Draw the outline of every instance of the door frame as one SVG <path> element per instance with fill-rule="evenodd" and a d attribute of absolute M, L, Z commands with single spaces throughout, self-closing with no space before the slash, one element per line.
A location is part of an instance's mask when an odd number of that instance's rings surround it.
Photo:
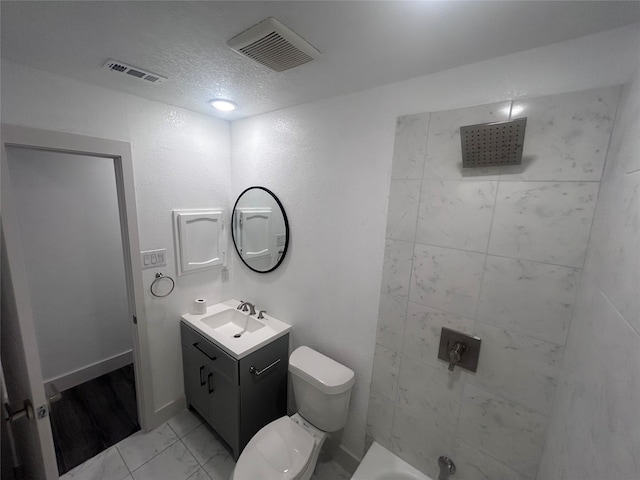
<path fill-rule="evenodd" d="M 141 428 L 146 431 L 154 425 L 154 407 L 149 342 L 144 300 L 144 292 L 136 207 L 131 147 L 130 143 L 68 133 L 37 129 L 2 123 L 2 222 L 9 266 L 12 276 L 19 323 L 22 327 L 26 326 L 26 334 L 35 336 L 35 332 L 22 251 L 20 245 L 17 218 L 13 203 L 6 147 L 15 147 L 113 159 L 114 163 L 125 272 L 129 309 L 132 315 L 133 352 L 138 415 Z M 35 407 L 46 403 L 46 399 L 38 349 L 29 348 L 27 356 L 30 377 L 30 382 L 34 398 L 30 399 Z M 47 472 L 53 467 L 58 475 L 52 436 L 45 434 L 41 446 Z M 36 345 L 34 336 L 30 346 Z M 45 420 L 51 428 L 48 415 Z"/>

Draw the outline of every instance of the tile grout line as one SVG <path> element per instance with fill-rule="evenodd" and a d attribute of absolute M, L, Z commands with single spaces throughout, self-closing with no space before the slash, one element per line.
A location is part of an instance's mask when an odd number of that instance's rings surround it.
<path fill-rule="evenodd" d="M 634 326 L 629 322 L 625 315 L 622 314 L 615 304 L 609 297 L 606 292 L 601 289 L 598 284 L 594 280 L 594 285 L 596 289 L 605 299 L 610 305 L 613 309 L 628 327 L 640 337 L 640 331 Z"/>
<path fill-rule="evenodd" d="M 590 247 L 592 243 L 592 235 L 602 191 L 603 181 L 606 172 L 607 164 L 612 161 L 609 157 L 611 150 L 613 135 L 621 106 L 620 104 L 622 93 L 618 86 L 616 94 L 616 106 L 611 123 L 611 128 L 608 137 L 607 146 L 604 155 L 604 160 L 597 183 L 598 189 L 595 202 L 587 239 L 585 252 L 581 268 L 580 276 L 572 304 L 570 315 L 563 346 L 562 359 L 559 367 L 558 382 L 562 379 L 564 371 L 566 355 L 566 347 L 574 320 L 574 315 L 576 311 L 575 305 L 584 282 L 588 281 L 584 271 L 588 261 Z M 549 433 L 548 428 L 550 419 L 557 401 L 557 388 L 561 385 L 557 384 L 546 420 L 545 431 L 545 437 L 543 443 L 543 448 L 538 461 L 535 478 L 537 478 L 540 468 L 540 461 L 544 452 L 547 442 Z"/>
<path fill-rule="evenodd" d="M 412 245 L 411 261 L 409 267 L 409 274 L 407 292 L 407 302 L 404 311 L 402 340 L 398 354 L 398 376 L 396 380 L 396 390 L 395 397 L 392 401 L 392 411 L 391 428 L 389 434 L 390 448 L 395 422 L 396 412 L 396 408 L 398 404 L 399 392 L 399 385 L 400 373 L 402 365 L 402 359 L 404 347 L 404 334 L 406 326 L 408 307 L 408 303 L 411 297 L 411 287 L 413 275 L 413 270 L 415 255 L 415 251 L 417 232 L 420 215 L 420 206 L 422 198 L 422 193 L 424 182 L 424 171 L 426 164 L 429 131 L 431 123 L 431 113 L 429 112 L 425 130 L 424 149 L 423 159 L 420 177 L 420 186 L 418 192 L 416 215 Z"/>
<path fill-rule="evenodd" d="M 612 143 L 614 130 L 620 107 L 621 93 L 619 88 L 617 94 L 616 109 L 611 124 L 611 128 L 604 156 L 604 161 L 598 182 L 594 182 L 598 184 L 598 190 L 594 204 L 594 207 L 586 243 L 586 247 L 577 286 L 571 307 L 571 311 L 564 340 L 562 358 L 559 368 L 559 375 L 558 379 L 560 379 L 564 370 L 565 358 L 565 349 L 570 335 L 571 327 L 574 322 L 575 305 L 584 282 L 586 282 L 585 269 L 589 257 L 590 247 L 592 243 L 592 234 L 599 208 L 598 207 L 602 208 L 600 202 L 602 193 L 603 179 L 605 175 L 607 164 L 610 160 L 609 155 Z M 556 395 L 554 391 L 554 400 L 552 401 L 550 413 L 554 407 Z"/>
<path fill-rule="evenodd" d="M 180 439 L 175 432 L 167 422 L 165 423 L 171 430 L 176 436 L 176 440 L 172 442 L 167 446 L 153 455 L 153 456 L 136 468 L 132 470 L 129 468 L 125 460 L 125 464 L 129 470 L 131 474 L 138 470 L 164 452 L 177 443 Z M 122 454 L 116 444 L 116 447 L 121 455 L 122 457 Z"/>
<path fill-rule="evenodd" d="M 413 244 L 408 283 L 407 296 L 407 303 L 405 309 L 403 324 L 403 336 L 400 350 L 397 385 L 395 398 L 393 402 L 393 409 L 391 423 L 390 442 L 393 437 L 393 433 L 396 419 L 396 409 L 400 408 L 399 404 L 400 388 L 399 382 L 403 361 L 402 363 L 404 348 L 404 333 L 406 326 L 408 309 L 408 305 L 411 298 L 411 290 L 414 273 L 415 251 L 417 243 L 418 228 L 420 217 L 420 208 L 422 201 L 422 196 L 424 185 L 424 171 L 427 165 L 427 158 L 429 133 L 431 125 L 431 112 L 429 112 L 425 131 L 424 150 L 424 155 L 422 165 L 418 195 L 414 233 L 413 240 Z"/>
<path fill-rule="evenodd" d="M 565 344 L 558 343 L 550 341 L 528 333 L 525 333 L 519 330 L 491 324 L 485 321 L 478 319 L 474 321 L 475 323 L 494 328 L 505 331 L 507 331 L 520 336 L 524 336 L 547 344 L 556 346 L 564 348 Z"/>
<path fill-rule="evenodd" d="M 207 478 L 211 479 L 208 473 L 204 468 L 204 464 L 200 462 L 194 453 L 183 440 L 187 436 L 192 433 L 197 429 L 205 423 L 201 422 L 196 426 L 188 432 L 181 437 L 178 434 L 169 423 L 169 421 L 166 422 L 178 437 L 178 441 L 180 441 L 185 448 L 192 456 L 196 461 L 199 467 L 194 473 L 189 476 L 186 480 L 188 480 L 202 469 Z M 215 457 L 215 456 L 206 461 L 205 464 L 207 463 Z"/>
<path fill-rule="evenodd" d="M 184 445 L 187 451 L 191 454 L 198 464 L 202 469 L 204 468 L 204 464 L 200 462 L 200 461 L 196 456 L 193 451 L 191 451 L 189 447 L 180 439 L 179 441 Z M 209 462 L 213 457 L 211 458 L 205 462 L 205 464 Z"/>
<path fill-rule="evenodd" d="M 117 447 L 117 443 L 115 446 L 114 444 L 115 449 L 122 461 L 125 467 L 128 472 L 130 477 L 132 477 L 132 472 L 125 461 L 120 451 Z M 122 477 L 125 478 L 127 477 Z"/>
<path fill-rule="evenodd" d="M 553 263 L 525 258 L 503 255 L 496 254 L 488 252 L 488 246 L 486 252 L 480 252 L 476 250 L 467 250 L 454 247 L 445 246 L 433 244 L 420 243 L 416 243 L 416 245 L 420 245 L 428 247 L 433 247 L 469 253 L 484 255 L 488 257 L 494 257 L 522 261 L 544 265 L 559 267 L 576 269 L 577 270 L 581 270 L 582 266 L 565 265 L 557 263 Z M 406 243 L 411 243 L 409 242 L 403 241 Z"/>
<path fill-rule="evenodd" d="M 498 195 L 500 188 L 500 184 L 502 177 L 502 168 L 500 168 L 497 180 L 495 182 L 495 190 L 492 213 L 490 223 L 489 234 L 487 238 L 481 275 L 478 292 L 478 297 L 475 304 L 473 319 L 473 333 L 475 334 L 478 321 L 478 313 L 484 280 L 487 262 L 489 255 L 489 249 L 491 237 L 493 232 L 495 215 L 498 205 Z M 464 402 L 465 394 L 467 387 L 470 383 L 466 375 L 459 397 L 459 408 L 455 426 L 453 430 L 453 445 L 455 446 L 456 440 L 459 436 L 460 424 L 460 418 Z M 511 100 L 509 106 L 509 118 L 513 107 L 513 100 Z"/>

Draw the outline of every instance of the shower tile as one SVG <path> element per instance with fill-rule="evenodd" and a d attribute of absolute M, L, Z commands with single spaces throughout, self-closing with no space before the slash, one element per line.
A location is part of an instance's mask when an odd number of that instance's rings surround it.
<path fill-rule="evenodd" d="M 169 425 L 166 423 L 149 432 L 139 432 L 123 440 L 116 445 L 128 468 L 132 471 L 136 469 L 172 444 L 176 442 L 178 438 Z"/>
<path fill-rule="evenodd" d="M 456 436 L 465 440 L 468 444 L 477 445 L 485 453 L 509 466 L 524 476 L 534 478 L 544 443 L 545 437 L 546 416 L 518 404 L 497 396 L 467 383 L 464 392 Z"/>
<path fill-rule="evenodd" d="M 478 369 L 475 375 L 469 377 L 469 382 L 510 400 L 547 415 L 550 410 L 560 373 L 563 351 L 561 346 L 492 326 L 476 323 L 475 333 L 482 341 Z"/>
<path fill-rule="evenodd" d="M 585 257 L 598 189 L 598 182 L 586 183 L 569 182 L 559 183 L 534 182 L 501 182 L 499 186 L 491 236 L 488 253 L 497 255 L 581 268 Z"/>
<path fill-rule="evenodd" d="M 455 459 L 456 469 L 455 476 L 456 480 L 533 480 L 533 477 L 526 477 L 513 470 L 506 465 L 479 450 L 468 445 L 456 438 L 453 450 L 452 458 Z"/>
<path fill-rule="evenodd" d="M 441 455 L 450 455 L 453 447 L 453 432 L 456 425 L 450 425 L 446 431 L 434 426 L 430 421 L 426 421 L 421 417 L 397 407 L 395 411 L 391 444 L 391 449 L 395 454 L 415 467 L 433 478 L 437 478 L 439 470 L 437 460 Z"/>
<path fill-rule="evenodd" d="M 466 378 L 460 368 L 451 373 L 444 363 L 437 365 L 429 365 L 406 357 L 402 357 L 399 377 L 397 405 L 407 412 L 411 413 L 420 418 L 424 424 L 429 424 L 444 430 L 450 429 L 456 423 L 460 408 L 460 404 L 464 383 Z"/>
<path fill-rule="evenodd" d="M 602 189 L 599 199 L 598 210 L 592 231 L 589 256 L 587 264 L 595 278 L 596 283 L 637 332 L 640 332 L 640 297 L 638 293 L 640 278 L 640 171 L 611 179 Z"/>
<path fill-rule="evenodd" d="M 572 398 L 580 394 L 588 397 L 588 403 L 582 411 L 571 415 L 572 420 L 589 426 L 589 430 L 602 472 L 609 472 L 612 478 L 633 478 L 640 470 L 640 429 L 637 422 L 638 408 L 640 400 L 640 336 L 624 319 L 603 292 L 597 291 L 594 296 L 589 315 L 582 323 L 582 332 L 571 347 L 574 367 L 568 373 L 569 382 L 573 384 Z"/>
<path fill-rule="evenodd" d="M 619 93 L 619 87 L 608 87 L 599 89 L 568 93 L 513 102 L 514 118 L 527 117 L 522 165 L 501 167 L 501 180 L 552 181 L 597 181 L 601 178 L 617 104 Z"/>
<path fill-rule="evenodd" d="M 604 478 L 635 478 L 640 470 L 640 433 L 637 422 L 629 420 L 637 417 L 637 406 L 640 402 L 640 371 L 637 367 L 640 359 L 640 335 L 634 331 L 602 293 L 589 281 L 583 282 L 566 348 L 562 380 L 559 386 L 549 424 L 548 439 L 542 459 L 539 478 L 583 478 L 587 480 L 598 480 Z"/>
<path fill-rule="evenodd" d="M 425 157 L 426 140 L 430 114 L 425 112 L 424 114 L 403 116 L 398 118 L 397 122 L 395 143 L 393 156 L 392 175 L 392 179 L 421 179 L 424 167 Z"/>
<path fill-rule="evenodd" d="M 454 314 L 441 311 L 410 301 L 407 308 L 407 314 L 402 351 L 402 355 L 433 365 L 441 365 L 442 361 L 437 358 L 442 327 L 473 334 L 474 321 Z"/>
<path fill-rule="evenodd" d="M 231 475 L 235 466 L 235 462 L 230 454 L 225 450 L 217 453 L 215 457 L 203 466 L 208 475 L 214 480 L 226 480 L 231 478 Z"/>
<path fill-rule="evenodd" d="M 183 442 L 188 449 L 202 466 L 203 465 L 213 458 L 217 453 L 225 449 L 225 446 L 223 445 L 218 437 L 207 424 L 203 423 L 198 427 L 182 439 Z"/>
<path fill-rule="evenodd" d="M 387 448 L 390 446 L 391 434 L 393 419 L 394 402 L 372 390 L 370 395 L 366 427 L 366 434 L 371 437 L 379 443 Z"/>
<path fill-rule="evenodd" d="M 134 480 L 186 480 L 200 468 L 199 464 L 182 442 L 178 441 L 171 446 L 140 467 L 132 473 Z"/>
<path fill-rule="evenodd" d="M 391 180 L 390 195 L 387 221 L 386 238 L 413 242 L 415 237 L 416 225 L 420 195 L 421 180 Z"/>
<path fill-rule="evenodd" d="M 564 345 L 571 318 L 572 309 L 580 278 L 581 270 L 572 268 L 488 255 L 486 262 L 477 315 L 479 321 L 529 335 L 549 342 Z"/>
<path fill-rule="evenodd" d="M 466 178 L 474 180 L 480 177 L 486 180 L 499 178 L 500 167 L 462 169 L 462 159 L 460 135 L 460 127 L 475 124 L 508 120 L 509 115 L 510 101 L 432 113 L 429 124 L 427 139 L 426 158 L 423 179 L 462 180 Z"/>
<path fill-rule="evenodd" d="M 411 280 L 410 300 L 452 313 L 474 319 L 479 292 L 485 255 L 477 253 L 425 245 L 416 244 L 414 255 Z"/>
<path fill-rule="evenodd" d="M 442 246 L 485 253 L 487 248 L 497 187 L 497 182 L 487 181 L 429 181 L 425 180 L 422 186 L 415 239 L 417 243 Z"/>
<path fill-rule="evenodd" d="M 402 349 L 403 335 L 408 302 L 406 298 L 397 297 L 382 293 L 380 299 L 376 343 L 389 348 L 399 353 Z"/>
<path fill-rule="evenodd" d="M 121 480 L 129 477 L 129 471 L 126 466 L 116 448 L 112 447 L 104 451 L 71 470 L 59 478 L 62 480 L 90 480 L 94 479 L 109 480 Z"/>
<path fill-rule="evenodd" d="M 398 379 L 400 364 L 400 355 L 384 346 L 376 345 L 374 354 L 372 380 L 371 385 L 371 389 L 377 392 L 392 401 L 396 400 Z"/>
<path fill-rule="evenodd" d="M 589 420 L 593 414 L 592 406 L 584 403 L 586 396 L 583 392 L 576 391 L 572 389 L 560 388 L 554 403 L 554 414 L 550 417 L 544 452 L 541 458 L 537 479 L 562 480 L 572 478 L 578 478 L 582 480 L 600 480 L 609 478 L 600 471 L 596 461 L 597 455 L 591 439 L 590 424 Z M 632 477 L 618 477 L 622 478 L 634 478 Z M 577 418 L 585 419 L 576 421 Z"/>
<path fill-rule="evenodd" d="M 202 417 L 190 410 L 185 410 L 172 418 L 167 422 L 180 439 L 192 431 L 197 427 L 203 423 Z"/>
<path fill-rule="evenodd" d="M 411 273 L 411 267 L 413 256 L 413 243 L 393 240 L 387 240 L 385 247 L 385 252 L 382 279 L 381 292 L 406 298 L 409 293 L 409 288 Z"/>

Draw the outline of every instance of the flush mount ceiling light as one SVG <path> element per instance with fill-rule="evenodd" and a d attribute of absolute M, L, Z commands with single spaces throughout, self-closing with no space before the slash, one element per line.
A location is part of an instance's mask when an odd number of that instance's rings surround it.
<path fill-rule="evenodd" d="M 210 101 L 211 106 L 215 108 L 220 111 L 227 112 L 235 110 L 238 106 L 236 104 L 228 100 L 222 99 L 215 99 Z"/>

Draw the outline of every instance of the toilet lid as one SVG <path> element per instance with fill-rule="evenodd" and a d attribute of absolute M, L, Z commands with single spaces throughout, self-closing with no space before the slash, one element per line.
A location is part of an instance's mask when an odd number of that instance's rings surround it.
<path fill-rule="evenodd" d="M 284 416 L 270 423 L 257 432 L 244 449 L 239 458 L 234 471 L 233 480 L 292 480 L 297 478 L 305 468 L 310 460 L 314 444 L 314 437 L 288 417 Z"/>

